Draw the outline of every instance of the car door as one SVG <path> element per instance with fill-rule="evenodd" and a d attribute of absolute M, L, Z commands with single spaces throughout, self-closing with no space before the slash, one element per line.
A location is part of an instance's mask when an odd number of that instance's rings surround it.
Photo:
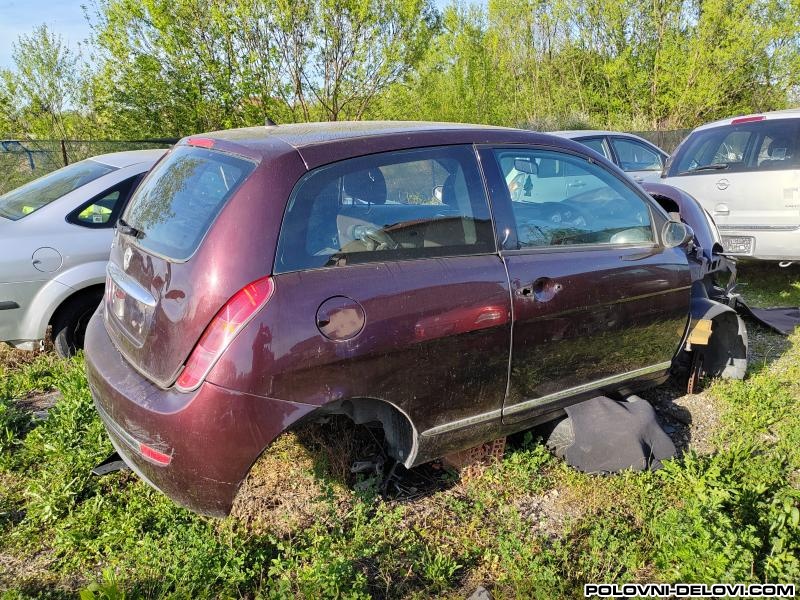
<path fill-rule="evenodd" d="M 498 235 L 504 241 L 501 251 L 509 276 L 512 295 L 513 324 L 510 384 L 503 411 L 503 422 L 521 420 L 570 402 L 582 394 L 665 373 L 681 343 L 688 320 L 690 296 L 690 276 L 684 250 L 664 248 L 657 235 L 667 218 L 647 196 L 590 157 L 563 151 L 526 147 L 484 147 L 479 152 L 489 186 Z M 556 196 L 537 205 L 512 201 L 500 167 L 508 154 L 532 161 L 544 158 L 565 163 L 574 172 L 593 182 L 589 192 L 580 192 L 564 199 Z"/>
<path fill-rule="evenodd" d="M 660 178 L 666 157 L 656 148 L 642 141 L 628 137 L 618 136 L 610 136 L 609 140 L 615 156 L 614 162 L 637 182 L 654 181 Z"/>
<path fill-rule="evenodd" d="M 434 455 L 445 433 L 468 428 L 478 414 L 483 433 L 493 420 L 498 427 L 506 389 L 510 343 L 510 295 L 505 269 L 496 249 L 488 202 L 473 147 L 450 146 L 376 154 L 338 162 L 311 172 L 296 187 L 283 222 L 274 270 L 276 294 L 271 301 L 275 315 L 299 315 L 296 319 L 281 318 L 268 327 L 281 347 L 273 346 L 274 360 L 279 366 L 269 393 L 279 398 L 324 404 L 344 398 L 377 398 L 402 409 L 420 433 L 420 452 Z"/>

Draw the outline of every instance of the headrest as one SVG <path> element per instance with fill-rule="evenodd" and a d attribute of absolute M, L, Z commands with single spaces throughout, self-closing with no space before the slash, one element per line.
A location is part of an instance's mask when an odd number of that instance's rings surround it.
<path fill-rule="evenodd" d="M 372 204 L 386 204 L 387 189 L 384 176 L 378 168 L 372 168 L 350 173 L 344 176 L 344 189 L 346 194 L 353 198 Z"/>
<path fill-rule="evenodd" d="M 548 158 L 540 158 L 538 165 L 538 177 L 543 178 L 554 177 L 558 176 L 558 162 L 556 159 Z"/>
<path fill-rule="evenodd" d="M 455 174 L 450 174 L 445 180 L 442 186 L 442 203 L 451 206 L 457 206 L 457 199 L 455 187 L 455 182 L 456 178 Z"/>
<path fill-rule="evenodd" d="M 792 142 L 790 138 L 786 137 L 778 137 L 771 141 L 768 147 L 768 155 L 772 158 L 780 160 L 791 155 L 791 150 Z"/>

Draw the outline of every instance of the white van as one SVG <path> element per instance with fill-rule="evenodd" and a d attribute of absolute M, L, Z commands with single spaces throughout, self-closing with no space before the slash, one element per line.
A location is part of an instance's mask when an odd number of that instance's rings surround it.
<path fill-rule="evenodd" d="M 682 189 L 696 198 L 711 213 L 719 228 L 726 253 L 734 255 L 772 261 L 800 261 L 800 108 L 721 120 L 697 128 L 684 140 L 668 161 L 663 174 L 663 182 Z"/>

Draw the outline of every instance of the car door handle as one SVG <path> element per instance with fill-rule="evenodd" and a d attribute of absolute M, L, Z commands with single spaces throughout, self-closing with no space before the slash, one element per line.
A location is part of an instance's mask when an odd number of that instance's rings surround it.
<path fill-rule="evenodd" d="M 640 183 L 644 181 L 644 178 L 640 176 L 634 176 L 633 179 L 638 183 Z"/>
<path fill-rule="evenodd" d="M 517 290 L 517 294 L 526 297 L 530 297 L 539 302 L 546 302 L 550 300 L 559 292 L 563 289 L 562 283 L 558 283 L 547 277 L 543 277 L 535 280 L 530 285 L 524 286 Z"/>
<path fill-rule="evenodd" d="M 575 182 L 571 182 L 567 184 L 567 187 L 576 188 L 585 187 L 586 183 L 585 183 L 581 181 L 577 181 Z"/>

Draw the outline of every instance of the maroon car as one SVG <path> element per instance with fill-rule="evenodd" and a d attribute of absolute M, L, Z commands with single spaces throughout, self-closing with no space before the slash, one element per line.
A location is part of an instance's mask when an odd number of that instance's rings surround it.
<path fill-rule="evenodd" d="M 202 513 L 225 515 L 253 463 L 277 436 L 293 426 L 331 414 L 344 414 L 357 423 L 381 423 L 390 455 L 408 467 L 559 417 L 564 406 L 598 394 L 629 393 L 664 381 L 691 328 L 690 227 L 670 219 L 664 209 L 618 169 L 579 143 L 529 131 L 466 125 L 397 123 L 340 123 L 248 128 L 183 139 L 149 174 L 122 217 L 112 249 L 105 298 L 86 333 L 87 371 L 97 408 L 120 455 L 142 477 L 181 504 Z"/>

